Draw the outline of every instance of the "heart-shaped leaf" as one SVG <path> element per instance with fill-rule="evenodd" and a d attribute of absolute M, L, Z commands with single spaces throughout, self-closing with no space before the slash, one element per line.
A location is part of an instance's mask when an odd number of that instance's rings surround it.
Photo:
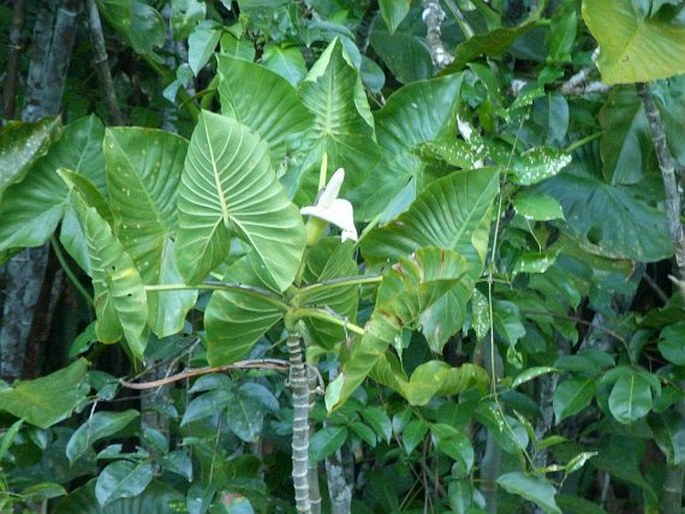
<path fill-rule="evenodd" d="M 254 248 L 255 263 L 271 286 L 281 291 L 290 286 L 299 266 L 305 243 L 304 226 L 298 208 L 289 201 L 283 188 L 277 180 L 269 162 L 268 145 L 244 125 L 230 118 L 203 111 L 192 136 L 178 193 L 179 226 L 175 249 L 178 268 L 189 283 L 198 283 L 228 257 L 232 236 L 237 236 Z"/>

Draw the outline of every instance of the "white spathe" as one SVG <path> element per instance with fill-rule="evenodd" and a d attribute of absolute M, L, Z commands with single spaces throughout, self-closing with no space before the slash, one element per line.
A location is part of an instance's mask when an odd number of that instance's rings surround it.
<path fill-rule="evenodd" d="M 315 206 L 307 206 L 300 209 L 301 214 L 306 215 L 313 216 L 338 226 L 342 230 L 341 237 L 341 241 L 351 240 L 357 241 L 358 237 L 353 218 L 353 205 L 347 200 L 338 198 L 339 193 L 344 179 L 345 173 L 343 168 L 339 168 L 333 175 L 319 197 Z"/>

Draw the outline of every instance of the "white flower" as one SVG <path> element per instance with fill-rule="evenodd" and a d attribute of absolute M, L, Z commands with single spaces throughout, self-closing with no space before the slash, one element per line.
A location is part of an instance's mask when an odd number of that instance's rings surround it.
<path fill-rule="evenodd" d="M 353 218 L 353 205 L 347 200 L 338 198 L 339 193 L 344 179 L 344 172 L 343 168 L 339 168 L 333 175 L 317 200 L 316 205 L 304 207 L 300 209 L 301 214 L 315 217 L 337 226 L 342 230 L 341 237 L 342 242 L 350 239 L 357 242 L 358 237 Z"/>

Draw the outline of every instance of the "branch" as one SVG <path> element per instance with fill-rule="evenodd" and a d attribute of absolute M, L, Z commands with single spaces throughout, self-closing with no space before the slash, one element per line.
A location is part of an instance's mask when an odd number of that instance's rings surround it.
<path fill-rule="evenodd" d="M 86 7 L 90 32 L 90 37 L 95 57 L 94 63 L 98 77 L 99 82 L 103 90 L 103 94 L 110 120 L 113 125 L 125 125 L 126 122 L 118 104 L 109 66 L 102 26 L 98 10 L 94 0 L 86 0 Z"/>
<path fill-rule="evenodd" d="M 427 27 L 426 41 L 428 45 L 432 61 L 440 70 L 453 62 L 454 58 L 445 48 L 441 39 L 441 24 L 445 18 L 445 13 L 437 0 L 422 0 L 423 9 L 422 18 Z"/>
<path fill-rule="evenodd" d="M 685 279 L 685 235 L 680 221 L 681 201 L 675 174 L 675 161 L 667 145 L 666 136 L 658 108 L 655 103 L 648 85 L 640 82 L 637 86 L 638 93 L 642 100 L 651 134 L 652 142 L 655 149 L 666 194 L 666 210 L 670 235 L 674 249 L 676 262 L 678 267 L 678 273 L 681 280 Z"/>
<path fill-rule="evenodd" d="M 595 62 L 599 55 L 599 47 L 593 51 L 591 58 L 592 65 L 585 67 L 568 79 L 560 88 L 560 93 L 565 96 L 581 96 L 591 94 L 601 94 L 607 92 L 611 87 L 599 81 L 589 81 L 590 77 L 595 71 Z"/>

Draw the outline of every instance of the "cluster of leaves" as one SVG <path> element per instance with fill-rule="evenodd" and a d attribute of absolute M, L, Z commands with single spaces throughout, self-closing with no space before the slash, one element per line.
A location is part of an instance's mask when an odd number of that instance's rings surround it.
<path fill-rule="evenodd" d="M 148 127 L 105 127 L 96 116 L 60 119 L 6 126 L 0 134 L 0 258 L 50 241 L 75 279 L 91 278 L 94 321 L 71 346 L 72 364 L 37 380 L 2 385 L 0 403 L 8 421 L 0 446 L 5 477 L 2 486 L 28 504 L 65 495 L 55 507 L 61 512 L 272 512 L 290 508 L 288 439 L 292 433 L 293 409 L 282 375 L 267 370 L 209 374 L 169 391 L 154 408 L 113 408 L 121 395 L 119 377 L 87 368 L 101 344 L 123 342 L 132 360 L 160 365 L 229 366 L 241 359 L 279 358 L 285 331 L 298 331 L 306 341 L 309 363 L 330 374 L 324 404 L 314 408 L 310 460 L 335 462 L 356 475 L 353 511 L 515 512 L 531 501 L 546 513 L 611 511 L 611 498 L 590 496 L 598 476 L 610 476 L 622 501 L 657 506 L 666 466 L 685 466 L 682 376 L 683 308 L 679 290 L 654 310 L 635 295 L 647 264 L 669 259 L 673 251 L 662 203 L 663 191 L 642 102 L 631 83 L 666 78 L 651 87 L 668 134 L 676 136 L 685 112 L 683 70 L 682 4 L 669 1 L 606 1 L 518 2 L 458 2 L 441 28 L 443 43 L 454 50 L 455 61 L 436 77 L 420 2 L 244 1 L 212 5 L 188 0 L 170 3 L 172 36 L 187 45 L 186 60 L 166 75 L 166 88 L 152 96 L 187 106 L 175 133 Z M 342 243 L 334 230 L 311 247 L 299 208 L 315 203 L 322 174 L 342 166 L 347 174 L 341 195 L 353 203 L 360 241 Z M 152 4 L 100 1 L 101 13 L 126 46 L 159 70 L 166 21 Z M 610 91 L 565 90 L 574 74 L 590 64 L 595 42 L 601 46 L 598 67 Z M 679 165 L 685 164 L 685 145 L 669 136 L 670 148 Z M 202 89 L 196 100 L 185 98 L 189 82 Z M 649 459 L 652 441 L 658 448 L 658 460 Z"/>

